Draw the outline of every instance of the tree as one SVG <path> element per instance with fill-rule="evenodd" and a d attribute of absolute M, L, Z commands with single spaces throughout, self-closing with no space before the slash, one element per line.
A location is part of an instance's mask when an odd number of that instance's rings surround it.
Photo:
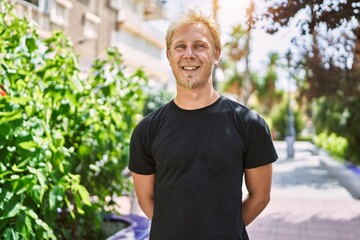
<path fill-rule="evenodd" d="M 245 66 L 244 83 L 243 104 L 247 104 L 249 99 L 252 92 L 251 85 L 251 76 L 249 63 L 250 61 L 250 51 L 251 51 L 250 47 L 251 37 L 251 33 L 254 23 L 254 19 L 255 5 L 253 0 L 250 0 L 250 5 L 247 9 L 247 22 L 246 20 L 247 28 L 246 32 L 245 51 Z"/>
<path fill-rule="evenodd" d="M 276 89 L 276 82 L 278 78 L 277 68 L 279 67 L 279 62 L 280 58 L 278 53 L 274 52 L 270 52 L 268 55 L 268 59 L 267 68 L 265 75 L 261 77 L 258 77 L 254 87 L 258 98 L 260 102 L 259 111 L 264 114 L 267 115 L 270 113 L 273 106 L 281 101 L 283 94 L 283 92 Z"/>
<path fill-rule="evenodd" d="M 306 19 L 301 19 L 298 21 L 302 34 L 311 34 L 311 32 L 314 28 L 314 26 L 318 26 L 322 23 L 326 24 L 331 30 L 340 27 L 344 22 L 348 23 L 354 20 L 360 21 L 360 3 L 356 0 L 334 1 L 312 0 L 287 0 L 281 1 L 267 0 L 269 6 L 261 17 L 269 22 L 267 29 L 269 33 L 273 33 L 279 30 L 280 27 L 287 26 L 294 17 L 302 11 L 305 11 L 310 17 Z"/>
<path fill-rule="evenodd" d="M 245 48 L 246 44 L 246 31 L 240 23 L 232 28 L 232 32 L 229 34 L 230 38 L 224 45 L 224 57 L 220 63 L 220 67 L 224 72 L 227 78 L 227 82 L 225 87 L 225 91 L 227 92 L 234 93 L 237 97 L 239 101 L 243 92 L 243 84 L 244 74 L 240 71 L 239 66 L 240 61 L 245 57 L 246 52 Z"/>
<path fill-rule="evenodd" d="M 250 5 L 247 9 L 247 16 L 246 27 L 245 29 L 241 23 L 233 27 L 230 36 L 230 40 L 226 42 L 224 46 L 226 59 L 220 67 L 221 67 L 224 72 L 229 72 L 225 69 L 229 67 L 232 71 L 229 78 L 226 90 L 236 94 L 239 101 L 246 105 L 248 104 L 248 101 L 253 91 L 252 86 L 250 64 L 250 54 L 251 32 L 253 28 L 254 23 L 254 19 L 255 5 L 251 0 Z M 240 73 L 239 66 L 241 60 L 245 61 L 244 62 L 244 71 Z"/>
<path fill-rule="evenodd" d="M 306 93 L 309 99 L 326 95 L 339 96 L 341 95 L 352 96 L 358 95 L 360 90 L 355 86 L 359 86 L 360 82 L 359 78 L 360 62 L 360 28 L 359 24 L 360 16 L 360 3 L 354 0 L 342 1 L 304 0 L 299 1 L 290 0 L 283 2 L 275 2 L 262 17 L 270 22 L 266 28 L 269 33 L 273 33 L 278 31 L 279 27 L 288 26 L 291 20 L 301 13 L 305 13 L 310 17 L 298 19 L 299 32 L 301 37 L 294 37 L 293 41 L 299 49 L 300 59 L 293 65 L 298 65 L 307 70 L 306 78 L 307 82 L 301 86 Z M 303 36 L 311 36 L 310 47 L 300 42 L 305 42 Z M 343 92 L 338 94 L 339 89 Z"/>
<path fill-rule="evenodd" d="M 283 2 L 272 1 L 272 6 L 268 8 L 262 18 L 268 21 L 267 30 L 270 33 L 275 33 L 281 27 L 288 26 L 292 20 L 297 20 L 297 25 L 299 28 L 299 36 L 293 38 L 293 42 L 297 50 L 298 58 L 293 60 L 293 67 L 298 70 L 305 73 L 301 81 L 297 81 L 302 96 L 310 102 L 314 99 L 323 97 L 337 106 L 334 110 L 343 112 L 347 116 L 343 125 L 346 129 L 346 132 L 338 126 L 335 130 L 331 123 L 333 116 L 328 116 L 327 121 L 322 123 L 317 131 L 331 131 L 335 132 L 341 136 L 345 136 L 349 141 L 349 146 L 352 156 L 348 156 L 352 159 L 360 159 L 360 151 L 358 147 L 360 144 L 360 127 L 354 123 L 360 119 L 360 108 L 358 104 L 360 100 L 360 28 L 359 24 L 360 20 L 360 3 L 354 0 L 336 1 L 310 0 L 304 0 L 296 1 L 292 0 L 282 1 Z M 326 103 L 321 105 L 326 108 Z M 299 17 L 305 15 L 309 17 Z"/>

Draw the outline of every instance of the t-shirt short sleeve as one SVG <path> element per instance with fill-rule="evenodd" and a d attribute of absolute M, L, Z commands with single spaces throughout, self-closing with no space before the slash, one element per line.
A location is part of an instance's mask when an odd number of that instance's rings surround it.
<path fill-rule="evenodd" d="M 245 121 L 247 126 L 246 143 L 246 149 L 244 161 L 244 168 L 252 168 L 259 167 L 264 165 L 269 164 L 277 160 L 278 156 L 274 147 L 271 137 L 270 131 L 268 126 L 264 119 L 256 112 L 251 110 L 245 117 Z"/>
<path fill-rule="evenodd" d="M 155 162 L 152 157 L 150 149 L 149 138 L 146 134 L 147 133 L 144 129 L 144 122 L 140 122 L 135 128 L 132 134 L 130 142 L 130 151 L 129 170 L 135 173 L 140 174 L 147 175 L 155 173 Z"/>

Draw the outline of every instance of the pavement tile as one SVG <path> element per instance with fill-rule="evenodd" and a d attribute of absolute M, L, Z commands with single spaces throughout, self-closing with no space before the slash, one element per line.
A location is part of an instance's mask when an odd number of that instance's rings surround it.
<path fill-rule="evenodd" d="M 311 154 L 314 147 L 311 143 L 301 143 L 297 142 L 295 145 L 295 157 L 292 159 L 286 159 L 286 144 L 283 142 L 275 142 L 275 146 L 278 152 L 279 160 L 274 163 L 274 168 L 272 194 L 271 202 L 261 215 L 247 228 L 251 240 L 273 239 L 282 240 L 360 240 L 360 201 L 352 197 L 351 195 L 339 182 L 321 163 L 319 156 Z"/>

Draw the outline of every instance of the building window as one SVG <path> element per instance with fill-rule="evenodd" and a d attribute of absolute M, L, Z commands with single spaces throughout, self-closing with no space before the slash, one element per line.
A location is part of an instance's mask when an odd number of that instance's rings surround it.
<path fill-rule="evenodd" d="M 99 17 L 89 12 L 86 12 L 84 15 L 83 29 L 83 33 L 86 38 L 89 39 L 97 39 L 98 37 L 98 25 L 100 24 L 101 20 Z"/>
<path fill-rule="evenodd" d="M 30 3 L 28 4 L 33 5 L 37 7 L 38 11 L 45 13 L 49 13 L 49 5 L 52 3 L 49 3 L 53 0 L 26 0 L 23 2 Z"/>
<path fill-rule="evenodd" d="M 39 0 L 25 0 L 25 1 L 37 6 L 39 6 Z"/>
<path fill-rule="evenodd" d="M 68 26 L 69 16 L 69 11 L 73 6 L 73 4 L 68 0 L 55 0 L 52 7 L 50 17 L 52 22 L 58 25 L 63 26 Z"/>

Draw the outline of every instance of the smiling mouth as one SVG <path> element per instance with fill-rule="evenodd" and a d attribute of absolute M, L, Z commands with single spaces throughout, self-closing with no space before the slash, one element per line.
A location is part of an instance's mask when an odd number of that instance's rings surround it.
<path fill-rule="evenodd" d="M 184 70 L 189 71 L 193 71 L 198 69 L 199 68 L 201 67 L 197 66 L 182 66 L 184 67 L 180 67 Z"/>

